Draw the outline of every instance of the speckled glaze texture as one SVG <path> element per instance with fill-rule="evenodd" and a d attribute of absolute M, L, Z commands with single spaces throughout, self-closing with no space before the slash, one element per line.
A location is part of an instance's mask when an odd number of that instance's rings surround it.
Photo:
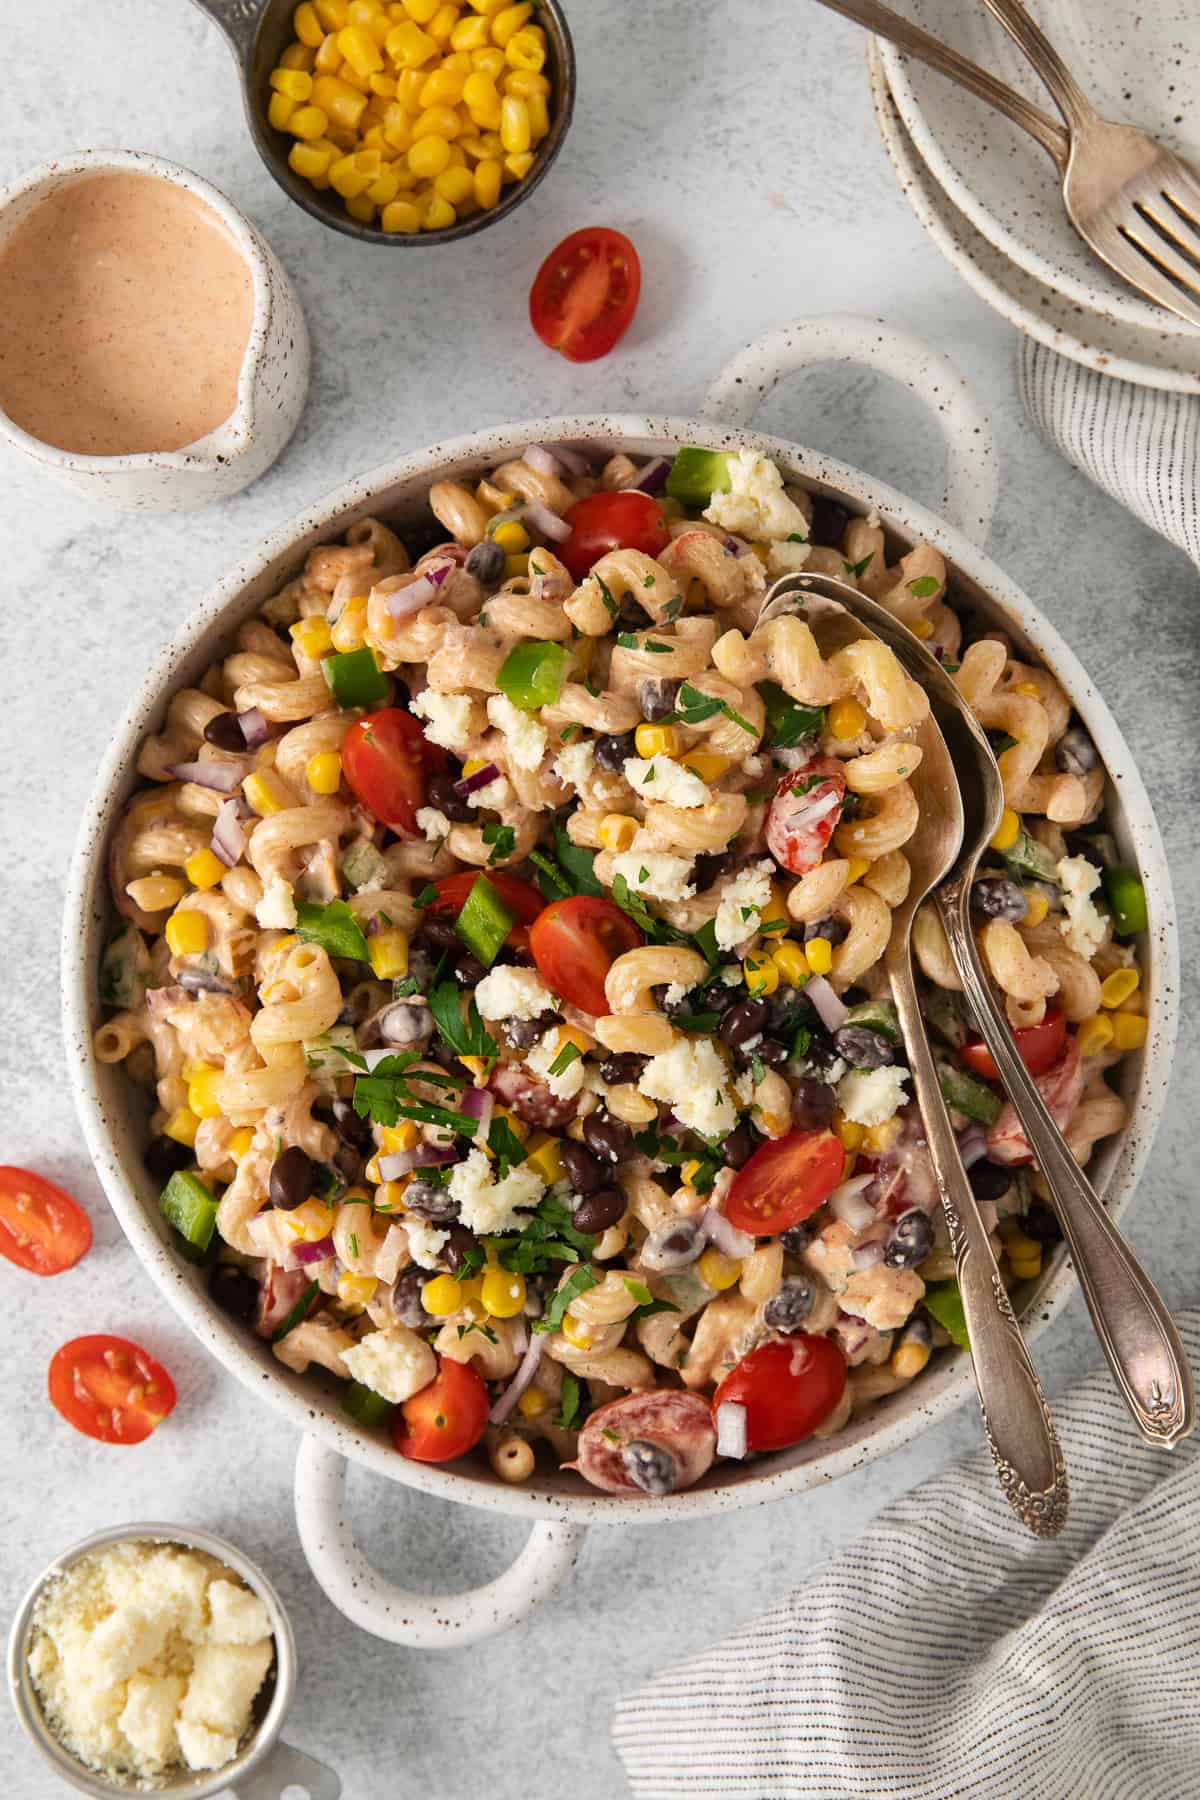
<path fill-rule="evenodd" d="M 254 315 L 240 375 L 236 409 L 216 430 L 179 451 L 118 456 L 87 456 L 57 449 L 23 432 L 0 410 L 0 434 L 54 477 L 92 501 L 130 512 L 192 511 L 235 494 L 260 477 L 273 464 L 296 429 L 307 395 L 310 366 L 309 333 L 291 280 L 265 240 L 216 188 L 185 168 L 137 151 L 89 151 L 60 157 L 37 168 L 0 193 L 0 242 L 48 195 L 82 176 L 116 170 L 156 176 L 190 192 L 219 215 L 247 261 L 254 287 Z"/>
<path fill-rule="evenodd" d="M 299 568 L 310 546 L 336 538 L 365 513 L 400 519 L 417 508 L 431 480 L 474 473 L 533 440 L 640 456 L 672 452 L 682 442 L 755 447 L 776 460 L 791 480 L 838 499 L 859 515 L 876 508 L 896 547 L 924 537 L 945 552 L 959 596 L 1053 670 L 1072 697 L 1113 776 L 1111 809 L 1119 842 L 1146 879 L 1154 927 L 1148 949 L 1152 1001 L 1149 1046 L 1128 1072 L 1131 1125 L 1102 1148 L 1092 1173 L 1115 1213 L 1131 1198 L 1162 1107 L 1176 1028 L 1178 969 L 1174 905 L 1166 862 L 1147 796 L 1118 727 L 1078 661 L 1038 610 L 966 537 L 902 495 L 817 451 L 708 419 L 577 416 L 533 419 L 434 445 L 348 482 L 283 526 L 223 581 L 152 670 L 114 739 L 85 818 L 66 907 L 63 952 L 64 1025 L 81 1121 L 108 1198 L 134 1248 L 174 1307 L 220 1361 L 326 1447 L 393 1481 L 489 1510 L 568 1522 L 668 1522 L 736 1509 L 820 1487 L 907 1441 L 973 1391 L 969 1371 L 959 1358 L 947 1357 L 910 1388 L 869 1410 L 831 1444 L 811 1442 L 740 1468 L 723 1465 L 692 1490 L 663 1499 L 622 1500 L 588 1489 L 573 1475 L 541 1472 L 530 1484 L 510 1488 L 481 1465 L 442 1468 L 400 1461 L 381 1435 L 348 1423 L 331 1388 L 293 1374 L 209 1305 L 200 1274 L 168 1250 L 152 1184 L 140 1166 L 145 1124 L 123 1075 L 94 1061 L 90 1037 L 98 1016 L 94 975 L 108 914 L 103 861 L 108 832 L 135 782 L 134 759 L 143 733 L 157 727 L 171 693 L 203 672 L 242 621 Z M 749 417 L 781 371 L 806 362 L 873 355 L 921 387 L 939 367 L 954 390 L 930 403 L 969 436 L 984 430 L 961 391 L 961 378 L 929 352 L 914 362 L 912 340 L 896 340 L 878 321 L 838 318 L 789 326 L 741 352 L 712 386 L 714 397 L 747 386 L 740 414 Z M 1025 1302 L 1031 1336 L 1041 1330 L 1074 1283 L 1060 1253 Z M 362 1583 L 334 1528 L 322 1541 L 328 1563 L 346 1567 L 326 1591 Z M 566 1566 L 568 1545 L 551 1543 L 546 1553 Z M 985 439 L 976 479 L 987 492 Z"/>
<path fill-rule="evenodd" d="M 904 197 L 923 229 L 947 262 L 986 303 L 1025 334 L 1075 362 L 1130 383 L 1200 397 L 1200 333 L 1174 333 L 1159 326 L 1152 329 L 1084 310 L 1080 303 L 1047 286 L 1012 260 L 980 233 L 940 185 L 916 149 L 890 91 L 880 47 L 873 41 L 868 52 L 872 99 L 881 136 Z"/>
<path fill-rule="evenodd" d="M 1047 155 L 1027 134 L 967 92 L 884 43 L 881 54 L 899 111 L 923 159 L 956 205 L 991 243 L 1041 282 L 1089 311 L 1147 329 L 1185 336 L 1195 328 L 1144 299 L 1102 264 L 1076 234 L 1065 213 L 1057 174 Z M 1035 9 L 1039 22 L 1098 111 L 1105 117 L 1142 126 L 1183 156 L 1200 161 L 1200 12 L 1192 0 L 1111 0 L 1099 7 L 1088 0 L 1043 0 Z M 909 16 L 943 41 L 982 64 L 1051 113 L 1054 105 L 1022 54 L 982 6 L 951 0 L 913 0 Z"/>

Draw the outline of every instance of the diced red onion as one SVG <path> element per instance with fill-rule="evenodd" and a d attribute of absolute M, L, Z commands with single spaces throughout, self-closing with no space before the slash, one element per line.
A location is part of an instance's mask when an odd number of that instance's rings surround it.
<path fill-rule="evenodd" d="M 519 1365 L 511 1382 L 491 1408 L 489 1415 L 490 1422 L 496 1425 L 502 1424 L 507 1418 L 533 1380 L 539 1365 L 546 1341 L 545 1334 L 533 1333 Z"/>
<path fill-rule="evenodd" d="M 987 1155 L 987 1142 L 986 1135 L 982 1127 L 973 1123 L 963 1131 L 958 1139 L 958 1149 L 964 1169 L 969 1169 Z"/>
<path fill-rule="evenodd" d="M 523 1355 L 528 1346 L 529 1334 L 527 1322 L 523 1314 L 518 1314 L 509 1328 L 509 1335 L 512 1348 L 517 1355 Z"/>
<path fill-rule="evenodd" d="M 377 1159 L 380 1176 L 384 1182 L 398 1180 L 418 1167 L 431 1167 L 455 1161 L 456 1153 L 452 1146 L 438 1146 L 422 1143 L 408 1150 L 400 1151 L 381 1156 Z"/>
<path fill-rule="evenodd" d="M 385 608 L 390 619 L 399 620 L 413 614 L 433 602 L 437 598 L 438 589 L 445 577 L 445 573 L 436 576 L 431 570 L 425 570 L 404 587 L 390 591 L 385 597 Z M 447 574 L 452 565 L 446 565 Z"/>
<path fill-rule="evenodd" d="M 834 991 L 825 977 L 821 975 L 812 975 L 803 988 L 804 997 L 810 1001 L 826 1029 L 831 1032 L 837 1031 L 846 1021 L 850 1011 Z"/>
<path fill-rule="evenodd" d="M 488 785 L 501 774 L 497 765 L 489 762 L 469 776 L 464 777 L 454 784 L 454 791 L 457 796 L 464 799 L 473 793 Z"/>
<path fill-rule="evenodd" d="M 393 1221 L 375 1255 L 374 1273 L 380 1281 L 389 1286 L 394 1282 L 400 1271 L 402 1259 L 408 1255 L 408 1240 L 403 1225 Z"/>
<path fill-rule="evenodd" d="M 565 465 L 557 455 L 540 444 L 530 444 L 522 451 L 522 459 L 531 467 L 539 472 L 550 476 L 557 477 Z"/>
<path fill-rule="evenodd" d="M 851 1261 L 855 1270 L 864 1270 L 874 1266 L 882 1261 L 884 1253 L 883 1245 L 877 1241 L 873 1241 L 858 1247 L 852 1252 Z"/>
<path fill-rule="evenodd" d="M 560 542 L 564 541 L 571 536 L 571 526 L 547 506 L 539 502 L 530 502 L 525 509 L 525 519 L 535 530 L 553 541 Z"/>
<path fill-rule="evenodd" d="M 650 460 L 639 470 L 632 485 L 635 490 L 654 495 L 662 493 L 671 465 L 669 459 L 658 457 Z"/>
<path fill-rule="evenodd" d="M 475 1141 L 480 1144 L 486 1141 L 494 1106 L 494 1097 L 488 1088 L 471 1088 L 465 1090 L 458 1104 L 458 1110 L 464 1114 L 477 1120 L 478 1124 Z"/>
<path fill-rule="evenodd" d="M 755 1247 L 755 1240 L 751 1235 L 739 1230 L 718 1210 L 710 1206 L 703 1213 L 701 1221 L 709 1240 L 724 1254 L 732 1259 L 741 1259 L 750 1255 Z"/>
<path fill-rule="evenodd" d="M 717 1431 L 716 1451 L 718 1455 L 737 1460 L 745 1459 L 748 1447 L 747 1410 L 742 1403 L 727 1401 L 722 1403 L 716 1408 L 715 1420 Z"/>
<path fill-rule="evenodd" d="M 727 555 L 737 557 L 740 553 L 739 540 L 727 535 L 722 541 L 724 550 Z"/>
<path fill-rule="evenodd" d="M 292 1250 L 293 1257 L 301 1265 L 306 1266 L 323 1261 L 335 1254 L 335 1246 L 331 1236 L 327 1236 L 315 1242 L 301 1240 L 297 1241 Z"/>
<path fill-rule="evenodd" d="M 560 445 L 556 447 L 553 453 L 568 472 L 577 477 L 586 476 L 591 473 L 592 466 L 587 456 L 569 447 Z"/>
<path fill-rule="evenodd" d="M 874 1207 L 864 1198 L 865 1190 L 876 1180 L 873 1172 L 853 1177 L 835 1188 L 829 1198 L 828 1204 L 831 1215 L 855 1231 L 864 1229 L 875 1221 Z"/>
<path fill-rule="evenodd" d="M 237 715 L 244 739 L 248 748 L 258 748 L 270 738 L 272 729 L 270 723 L 260 709 L 255 706 Z"/>
<path fill-rule="evenodd" d="M 228 799 L 222 805 L 216 817 L 211 838 L 211 848 L 221 861 L 231 868 L 238 862 L 246 847 L 247 834 L 241 821 L 237 799 Z"/>
<path fill-rule="evenodd" d="M 175 779 L 196 784 L 228 794 L 239 787 L 246 774 L 246 769 L 241 763 L 223 762 L 208 758 L 187 762 L 182 762 L 169 766 L 167 772 Z"/>

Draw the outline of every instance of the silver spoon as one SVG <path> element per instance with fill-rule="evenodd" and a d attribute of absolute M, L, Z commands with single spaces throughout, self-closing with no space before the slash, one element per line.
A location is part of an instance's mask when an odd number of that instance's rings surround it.
<path fill-rule="evenodd" d="M 917 729 L 915 740 L 924 754 L 911 779 L 921 812 L 917 831 L 904 849 L 913 871 L 908 899 L 894 910 L 891 935 L 884 960 L 905 1042 L 937 1182 L 948 1223 L 984 1425 L 1003 1492 L 1022 1523 L 1037 1536 L 1055 1536 L 1067 1520 L 1068 1480 L 1053 1422 L 992 1253 L 988 1233 L 961 1160 L 919 1008 L 911 957 L 911 924 L 918 906 L 957 862 L 963 841 L 964 815 L 953 763 L 932 713 Z M 774 584 L 766 597 L 759 622 L 772 610 L 802 612 L 824 655 L 875 633 L 857 615 L 861 595 L 833 578 L 788 575 Z"/>

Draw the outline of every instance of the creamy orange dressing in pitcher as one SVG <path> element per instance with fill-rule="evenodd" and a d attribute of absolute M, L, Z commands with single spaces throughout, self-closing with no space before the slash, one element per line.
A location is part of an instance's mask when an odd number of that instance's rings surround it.
<path fill-rule="evenodd" d="M 216 212 L 189 192 L 156 176 L 116 171 L 78 177 L 39 203 L 0 247 L 0 405 L 13 423 L 48 445 L 76 453 L 104 456 L 179 449 L 208 434 L 232 413 L 253 315 L 253 285 L 249 265 Z"/>

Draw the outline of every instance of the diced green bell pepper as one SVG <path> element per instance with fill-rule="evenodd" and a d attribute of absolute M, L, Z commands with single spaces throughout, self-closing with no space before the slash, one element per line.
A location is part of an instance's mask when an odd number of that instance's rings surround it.
<path fill-rule="evenodd" d="M 677 452 L 666 481 L 666 493 L 686 506 L 699 507 L 707 505 L 714 492 L 726 491 L 731 487 L 726 453 L 685 446 Z"/>
<path fill-rule="evenodd" d="M 1001 1097 L 988 1086 L 949 1061 L 938 1059 L 937 1068 L 942 1094 L 948 1106 L 972 1120 L 984 1125 L 992 1125 L 1004 1107 Z"/>
<path fill-rule="evenodd" d="M 568 653 L 564 645 L 556 642 L 526 641 L 517 645 L 505 660 L 496 677 L 498 689 L 517 707 L 524 710 L 533 710 L 558 702 L 565 678 Z"/>
<path fill-rule="evenodd" d="M 371 707 L 385 701 L 391 693 L 391 683 L 380 669 L 373 650 L 369 645 L 356 650 L 328 655 L 321 662 L 322 673 L 338 706 L 344 709 Z"/>
<path fill-rule="evenodd" d="M 297 933 L 302 941 L 318 944 L 332 957 L 365 962 L 369 959 L 367 941 L 358 919 L 345 901 L 338 899 L 324 905 L 316 903 L 301 903 L 297 905 Z"/>
<path fill-rule="evenodd" d="M 1010 874 L 1019 881 L 1023 876 L 1052 883 L 1057 881 L 1057 862 L 1053 855 L 1040 844 L 1022 827 L 1014 843 L 1003 855 Z"/>
<path fill-rule="evenodd" d="M 216 1227 L 217 1200 L 197 1174 L 187 1171 L 176 1171 L 170 1178 L 160 1197 L 160 1210 L 165 1219 L 186 1243 L 202 1254 L 208 1250 Z"/>
<path fill-rule="evenodd" d="M 104 1005 L 126 1009 L 135 1008 L 140 1004 L 150 970 L 150 959 L 142 935 L 132 923 L 126 921 L 106 946 L 100 963 L 99 982 L 100 999 Z"/>
<path fill-rule="evenodd" d="M 312 1073 L 339 1076 L 366 1072 L 367 1064 L 358 1048 L 354 1028 L 350 1025 L 335 1025 L 327 1031 L 303 1042 L 306 1067 Z"/>
<path fill-rule="evenodd" d="M 388 1424 L 394 1409 L 392 1404 L 367 1386 L 356 1381 L 351 1381 L 343 1392 L 343 1409 L 352 1418 L 369 1428 Z"/>
<path fill-rule="evenodd" d="M 483 875 L 478 875 L 454 924 L 458 934 L 466 946 L 486 968 L 490 968 L 514 924 L 514 916 L 505 905 L 498 891 Z"/>
<path fill-rule="evenodd" d="M 970 1348 L 960 1290 L 956 1281 L 952 1279 L 927 1286 L 923 1300 L 923 1304 L 932 1317 L 945 1329 L 954 1343 L 962 1348 Z"/>
<path fill-rule="evenodd" d="M 382 854 L 370 840 L 363 839 L 354 843 L 342 858 L 342 873 L 346 880 L 356 891 L 371 882 L 383 886 L 387 866 Z"/>
<path fill-rule="evenodd" d="M 1120 867 L 1108 869 L 1104 875 L 1104 886 L 1111 908 L 1115 930 L 1118 936 L 1125 937 L 1132 936 L 1148 929 L 1148 911 L 1143 883 L 1133 871 Z"/>
<path fill-rule="evenodd" d="M 890 1000 L 870 1000 L 851 1007 L 844 1022 L 846 1026 L 856 1026 L 874 1031 L 894 1044 L 900 1043 L 900 1028 L 895 1006 Z"/>

